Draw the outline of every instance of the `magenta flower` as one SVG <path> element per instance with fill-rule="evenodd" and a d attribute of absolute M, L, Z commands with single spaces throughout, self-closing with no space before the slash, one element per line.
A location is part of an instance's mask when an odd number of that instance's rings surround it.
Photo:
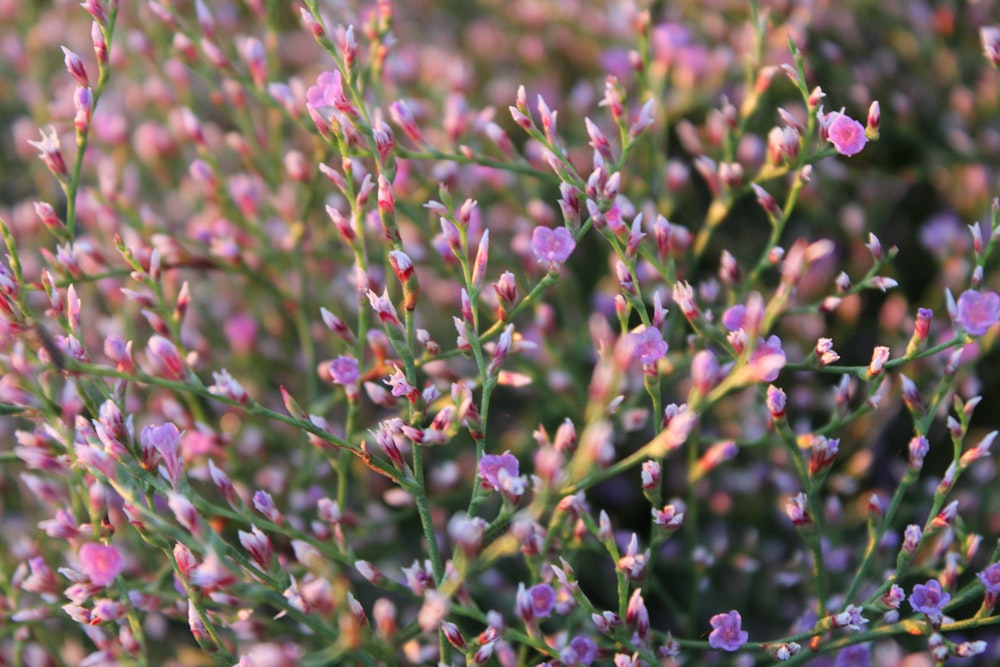
<path fill-rule="evenodd" d="M 505 471 L 510 477 L 515 478 L 519 476 L 519 464 L 517 459 L 507 451 L 500 455 L 484 455 L 479 464 L 479 471 L 484 489 L 491 489 L 500 490 L 502 486 L 500 479 L 500 470 Z"/>
<path fill-rule="evenodd" d="M 832 143 L 837 152 L 846 156 L 851 156 L 860 152 L 867 142 L 864 126 L 859 122 L 842 113 L 833 113 L 833 118 L 828 127 L 828 141 Z"/>
<path fill-rule="evenodd" d="M 628 334 L 628 341 L 632 348 L 632 356 L 644 364 L 653 364 L 665 356 L 668 350 L 668 345 L 664 340 L 659 329 L 652 327 L 646 327 L 641 331 Z"/>
<path fill-rule="evenodd" d="M 350 356 L 342 355 L 329 362 L 329 369 L 331 377 L 334 383 L 342 385 L 348 385 L 357 381 L 359 377 L 359 366 L 357 360 Z"/>
<path fill-rule="evenodd" d="M 566 261 L 575 248 L 575 242 L 569 231 L 563 227 L 552 229 L 545 227 L 535 227 L 530 244 L 532 250 L 540 261 L 546 261 L 552 263 L 561 263 Z"/>
<path fill-rule="evenodd" d="M 993 292 L 981 292 L 974 290 L 967 290 L 959 297 L 958 306 L 957 323 L 970 335 L 979 336 L 985 334 L 989 328 L 1000 320 L 1000 295 Z"/>
<path fill-rule="evenodd" d="M 106 586 L 113 582 L 123 568 L 123 558 L 114 546 L 89 543 L 82 546 L 79 552 L 79 559 L 84 573 L 95 586 Z"/>
<path fill-rule="evenodd" d="M 747 642 L 749 634 L 741 629 L 741 616 L 738 611 L 733 610 L 727 613 L 714 615 L 710 620 L 713 630 L 709 636 L 709 643 L 712 648 L 733 652 L 737 650 Z"/>
<path fill-rule="evenodd" d="M 925 584 L 915 585 L 911 594 L 908 599 L 911 607 L 916 611 L 925 614 L 932 622 L 940 620 L 942 613 L 942 607 L 950 601 L 950 595 L 943 591 L 939 581 L 931 579 Z"/>

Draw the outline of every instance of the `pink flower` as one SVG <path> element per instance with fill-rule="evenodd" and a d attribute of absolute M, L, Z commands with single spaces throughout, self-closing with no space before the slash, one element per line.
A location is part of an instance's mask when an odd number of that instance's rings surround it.
<path fill-rule="evenodd" d="M 329 367 L 331 378 L 336 384 L 347 385 L 356 382 L 359 377 L 359 368 L 357 360 L 350 356 L 342 355 L 334 359 L 329 363 Z"/>
<path fill-rule="evenodd" d="M 353 113 L 354 109 L 343 90 L 342 77 L 339 71 L 323 72 L 318 76 L 316 84 L 307 89 L 306 93 L 308 106 L 317 110 L 332 107 L 344 113 Z"/>
<path fill-rule="evenodd" d="M 741 615 L 734 610 L 724 614 L 718 614 L 709 619 L 713 629 L 709 636 L 709 643 L 712 648 L 733 652 L 737 650 L 747 642 L 749 634 L 741 629 Z"/>
<path fill-rule="evenodd" d="M 511 477 L 517 477 L 519 474 L 519 464 L 517 459 L 508 452 L 498 455 L 484 455 L 481 460 L 479 466 L 479 470 L 482 480 L 482 484 L 485 489 L 501 489 L 500 471 L 503 470 Z"/>
<path fill-rule="evenodd" d="M 668 350 L 668 344 L 664 341 L 661 333 L 657 328 L 645 327 L 642 331 L 628 334 L 628 341 L 632 348 L 632 356 L 644 364 L 653 364 L 665 356 Z"/>
<path fill-rule="evenodd" d="M 993 292 L 981 292 L 974 290 L 967 290 L 959 297 L 958 306 L 957 323 L 970 335 L 979 336 L 985 334 L 990 327 L 1000 319 L 1000 295 Z"/>
<path fill-rule="evenodd" d="M 532 250 L 540 261 L 547 261 L 551 263 L 561 263 L 566 261 L 575 248 L 575 242 L 569 231 L 563 227 L 552 229 L 545 227 L 537 227 L 533 232 L 530 244 Z"/>
<path fill-rule="evenodd" d="M 837 152 L 846 156 L 851 156 L 860 152 L 867 142 L 864 126 L 857 121 L 842 113 L 833 113 L 833 118 L 828 127 L 828 141 L 832 143 Z"/>
<path fill-rule="evenodd" d="M 113 582 L 123 567 L 123 558 L 114 546 L 89 543 L 82 546 L 79 552 L 79 559 L 84 573 L 92 583 L 98 586 L 106 586 Z"/>
<path fill-rule="evenodd" d="M 786 363 L 786 356 L 782 348 L 781 340 L 776 336 L 772 335 L 765 341 L 760 341 L 750 357 L 749 364 L 757 381 L 772 382 L 778 377 L 780 371 Z"/>

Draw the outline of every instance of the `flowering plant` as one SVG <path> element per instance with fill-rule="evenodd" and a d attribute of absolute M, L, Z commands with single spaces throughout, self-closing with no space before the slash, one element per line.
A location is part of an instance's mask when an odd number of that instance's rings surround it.
<path fill-rule="evenodd" d="M 446 665 L 873 664 L 920 652 L 937 661 L 994 654 L 1000 572 L 995 418 L 979 404 L 995 400 L 1000 204 L 991 198 L 987 160 L 1000 150 L 993 121 L 1000 35 L 977 5 L 964 14 L 914 3 L 841 3 L 806 10 L 739 2 L 714 15 L 699 4 L 544 2 L 479 5 L 246 1 L 32 3 L 1 0 L 5 149 L 0 221 L 7 262 L 0 265 L 0 503 L 0 665 Z M 950 105 L 938 135 L 924 138 L 921 99 Z M 865 13 L 877 15 L 869 43 L 842 36 Z M 950 63 L 940 75 L 926 53 Z M 884 125 L 879 98 L 892 102 Z"/>

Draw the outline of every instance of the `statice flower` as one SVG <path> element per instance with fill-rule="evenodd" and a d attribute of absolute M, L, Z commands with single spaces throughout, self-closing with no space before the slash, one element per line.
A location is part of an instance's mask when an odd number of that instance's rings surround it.
<path fill-rule="evenodd" d="M 484 489 L 502 490 L 503 485 L 500 475 L 505 475 L 515 479 L 519 474 L 519 464 L 517 459 L 507 451 L 500 455 L 483 455 L 479 465 L 479 471 Z"/>
<path fill-rule="evenodd" d="M 342 77 L 339 71 L 328 71 L 322 73 L 318 76 L 316 84 L 307 89 L 306 94 L 308 106 L 318 111 L 326 111 L 329 115 L 329 107 L 345 113 L 353 112 L 353 108 L 344 91 Z"/>
<path fill-rule="evenodd" d="M 827 140 L 832 144 L 838 153 L 847 156 L 852 156 L 860 152 L 867 142 L 865 127 L 859 122 L 840 112 L 835 112 L 828 115 L 826 120 L 828 136 Z"/>
<path fill-rule="evenodd" d="M 529 622 L 534 619 L 543 619 L 551 615 L 555 607 L 557 597 L 554 589 L 548 584 L 542 583 L 525 590 L 522 583 L 519 587 L 517 598 L 517 609 L 519 614 L 524 620 Z"/>
<path fill-rule="evenodd" d="M 713 648 L 732 652 L 736 651 L 748 641 L 748 632 L 741 629 L 742 618 L 738 611 L 733 610 L 729 612 L 717 614 L 710 619 L 710 623 L 713 629 L 709 636 L 709 644 Z"/>
<path fill-rule="evenodd" d="M 342 385 L 346 385 L 351 384 L 357 381 L 359 377 L 359 368 L 357 360 L 350 356 L 342 355 L 330 361 L 329 366 L 330 376 L 334 383 Z"/>
<path fill-rule="evenodd" d="M 925 584 L 918 584 L 914 586 L 913 591 L 908 599 L 911 606 L 915 611 L 925 614 L 932 624 L 939 624 L 942 618 L 942 609 L 950 600 L 950 595 L 943 591 L 939 581 L 931 579 Z"/>
<path fill-rule="evenodd" d="M 871 654 L 868 644 L 860 644 L 847 647 L 839 651 L 833 667 L 870 667 L 871 663 Z"/>
<path fill-rule="evenodd" d="M 628 334 L 628 343 L 632 346 L 632 356 L 643 364 L 653 364 L 665 356 L 668 350 L 668 345 L 663 339 L 662 335 L 658 329 L 651 327 L 645 327 L 640 331 Z"/>
<path fill-rule="evenodd" d="M 991 593 L 1000 593 L 1000 561 L 991 565 L 977 575 L 985 588 Z"/>
<path fill-rule="evenodd" d="M 529 245 L 539 261 L 548 262 L 552 265 L 563 263 L 567 260 L 575 248 L 576 243 L 568 230 L 563 227 L 552 229 L 540 226 L 535 228 Z"/>
<path fill-rule="evenodd" d="M 755 381 L 772 382 L 777 378 L 786 361 L 786 357 L 780 338 L 772 334 L 767 340 L 761 340 L 751 355 L 749 362 L 749 369 Z"/>
<path fill-rule="evenodd" d="M 123 558 L 115 546 L 89 543 L 82 546 L 78 555 L 83 572 L 93 584 L 104 587 L 111 584 L 123 569 Z"/>
<path fill-rule="evenodd" d="M 1000 295 L 993 292 L 981 292 L 974 290 L 967 290 L 961 294 L 958 300 L 956 321 L 969 335 L 980 336 L 986 333 L 988 329 L 1000 320 Z"/>

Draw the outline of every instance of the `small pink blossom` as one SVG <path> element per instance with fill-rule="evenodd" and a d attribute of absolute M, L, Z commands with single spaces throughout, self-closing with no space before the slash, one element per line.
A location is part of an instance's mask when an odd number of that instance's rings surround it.
<path fill-rule="evenodd" d="M 646 327 L 641 331 L 628 334 L 628 341 L 632 348 L 632 356 L 643 364 L 653 364 L 665 356 L 668 350 L 668 344 L 664 341 L 661 333 L 657 328 Z"/>
<path fill-rule="evenodd" d="M 479 468 L 482 484 L 485 489 L 501 490 L 500 471 L 503 470 L 511 477 L 517 477 L 519 474 L 519 464 L 517 459 L 507 451 L 500 455 L 484 455 L 480 461 Z"/>
<path fill-rule="evenodd" d="M 783 350 L 781 340 L 776 336 L 772 335 L 765 341 L 760 341 L 750 357 L 749 366 L 757 381 L 772 382 L 777 378 L 786 361 L 786 356 Z"/>
<path fill-rule="evenodd" d="M 575 248 L 575 242 L 569 231 L 563 227 L 552 229 L 545 227 L 535 227 L 530 244 L 532 250 L 540 261 L 546 261 L 552 263 L 561 263 L 566 261 Z"/>
<path fill-rule="evenodd" d="M 1000 318 L 1000 295 L 993 292 L 981 292 L 974 290 L 967 290 L 959 297 L 957 305 L 958 309 L 956 321 L 970 335 L 979 336 L 985 334 Z"/>
<path fill-rule="evenodd" d="M 348 385 L 356 382 L 359 378 L 359 366 L 357 360 L 350 356 L 342 355 L 330 361 L 329 366 L 330 375 L 334 383 L 342 385 Z"/>
<path fill-rule="evenodd" d="M 846 156 L 851 156 L 860 152 L 867 142 L 865 127 L 855 120 L 843 113 L 833 113 L 833 117 L 828 126 L 828 141 L 832 143 L 837 152 Z"/>
<path fill-rule="evenodd" d="M 114 546 L 89 543 L 82 546 L 79 553 L 79 559 L 84 573 L 92 583 L 98 586 L 106 586 L 113 582 L 123 568 L 123 558 Z"/>
<path fill-rule="evenodd" d="M 306 93 L 308 106 L 317 110 L 332 107 L 344 113 L 354 113 L 354 108 L 348 99 L 344 91 L 342 77 L 339 71 L 322 72 L 318 77 L 316 84 L 307 89 Z"/>

